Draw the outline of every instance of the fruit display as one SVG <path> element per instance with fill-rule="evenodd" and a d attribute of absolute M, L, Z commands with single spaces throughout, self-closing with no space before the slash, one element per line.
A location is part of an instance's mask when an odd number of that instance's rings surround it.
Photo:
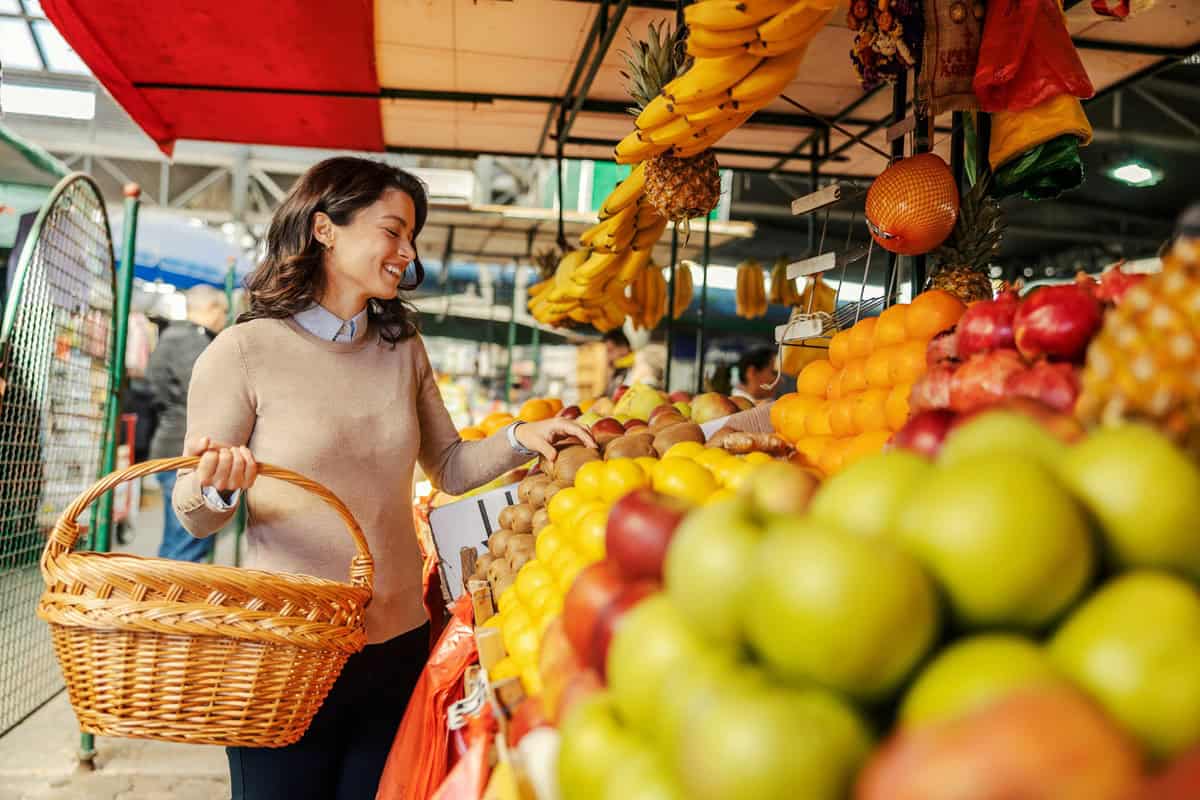
<path fill-rule="evenodd" d="M 1078 411 L 1084 422 L 1109 424 L 1128 419 L 1144 421 L 1159 428 L 1200 457 L 1200 361 L 1200 240 L 1181 238 L 1164 258 L 1162 273 L 1147 277 L 1134 286 L 1121 286 L 1121 303 L 1105 317 L 1102 329 L 1088 347 L 1082 378 L 1082 391 Z M 1103 278 L 1097 290 L 1105 289 Z"/>
<path fill-rule="evenodd" d="M 958 323 L 966 308 L 953 294 L 933 289 L 917 296 L 912 303 L 890 306 L 881 316 L 862 319 L 849 330 L 838 332 L 830 343 L 828 360 L 818 360 L 806 365 L 797 377 L 797 391 L 776 401 L 771 412 L 773 427 L 819 470 L 829 475 L 870 453 L 878 452 L 907 423 L 912 386 L 926 375 L 928 352 L 936 335 Z"/>
<path fill-rule="evenodd" d="M 768 302 L 764 280 L 764 274 L 760 262 L 750 259 L 738 264 L 736 274 L 736 312 L 739 317 L 750 319 L 763 316 L 767 312 Z"/>
<path fill-rule="evenodd" d="M 659 270 L 650 263 L 650 252 L 670 221 L 679 224 L 686 237 L 689 220 L 709 214 L 718 204 L 721 190 L 717 159 L 710 148 L 775 99 L 798 73 L 808 45 L 832 14 L 837 4 L 829 0 L 701 0 L 684 8 L 685 26 L 674 31 L 669 24 L 649 25 L 645 39 L 633 42 L 626 56 L 628 90 L 635 104 L 635 129 L 616 145 L 615 161 L 635 167 L 602 204 L 599 222 L 580 236 L 580 248 L 563 256 L 553 276 L 529 288 L 531 314 L 542 323 L 556 325 L 571 321 L 610 331 L 631 315 L 645 322 L 657 316 L 643 312 L 647 291 L 631 299 L 630 288 L 645 269 Z"/>
<path fill-rule="evenodd" d="M 658 492 L 657 480 L 619 499 L 609 516 L 606 559 L 588 568 L 572 587 L 562 618 L 587 688 L 559 711 L 558 797 L 586 800 L 619 796 L 729 799 L 816 798 L 995 800 L 1002 797 L 1125 800 L 1169 781 L 1185 781 L 1200 738 L 1200 528 L 1200 469 L 1166 438 L 1147 427 L 1129 425 L 1085 435 L 1068 445 L 1018 413 L 992 411 L 956 426 L 935 461 L 898 449 L 867 456 L 822 483 L 803 467 L 779 461 L 746 468 L 736 490 L 692 508 Z M 696 444 L 692 461 L 734 459 Z M 1116 463 L 1138 476 L 1129 489 Z"/>

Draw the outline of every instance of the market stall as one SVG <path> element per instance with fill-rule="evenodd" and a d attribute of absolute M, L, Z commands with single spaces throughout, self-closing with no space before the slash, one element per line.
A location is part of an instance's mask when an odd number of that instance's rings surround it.
<path fill-rule="evenodd" d="M 1163 247 L 1160 272 L 1137 275 L 1119 265 L 1052 287 L 993 280 L 1008 207 L 1070 192 L 1085 178 L 1080 151 L 1096 138 L 1085 102 L 1179 63 L 1196 51 L 1200 9 L 1183 4 L 950 2 L 767 0 L 648 3 L 387 4 L 353 7 L 336 25 L 316 25 L 300 1 L 241 9 L 236 24 L 277 30 L 261 51 L 229 54 L 221 47 L 235 21 L 194 4 L 138 11 L 141 48 L 122 47 L 129 19 L 96 3 L 44 0 L 47 12 L 114 95 L 165 151 L 185 137 L 453 155 L 524 154 L 556 158 L 559 204 L 551 215 L 491 209 L 496 224 L 476 228 L 478 212 L 443 212 L 443 252 L 497 243 L 531 261 L 536 239 L 551 235 L 556 248 L 533 283 L 513 267 L 504 399 L 508 400 L 517 324 L 578 338 L 618 329 L 666 332 L 666 372 L 659 387 L 635 382 L 606 397 L 537 396 L 498 408 L 460 431 L 465 440 L 497 435 L 508 423 L 566 416 L 587 426 L 599 449 L 574 442 L 461 498 L 424 486 L 416 499 L 431 616 L 444 626 L 392 750 L 379 798 L 756 798 L 959 799 L 1193 797 L 1200 735 L 1200 566 L 1197 353 L 1200 232 L 1187 216 Z M 769 172 L 807 183 L 784 212 L 811 220 L 804 258 L 738 264 L 733 295 L 737 317 L 769 321 L 796 390 L 767 404 L 702 389 L 711 250 L 753 236 L 717 214 L 727 171 Z M 620 165 L 593 214 L 565 210 L 564 159 L 613 159 Z M 697 302 L 695 392 L 672 380 L 673 321 Z M 427 313 L 455 302 L 446 295 L 419 301 Z M 637 33 L 622 53 L 611 47 L 623 28 Z M 528 31 L 541 30 L 542 50 L 530 56 Z"/>

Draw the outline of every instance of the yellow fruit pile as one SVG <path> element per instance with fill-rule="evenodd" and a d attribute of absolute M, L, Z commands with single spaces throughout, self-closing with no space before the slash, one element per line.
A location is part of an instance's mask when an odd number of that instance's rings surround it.
<path fill-rule="evenodd" d="M 796 76 L 809 42 L 824 25 L 837 4 L 829 0 L 702 0 L 686 7 L 685 15 L 689 28 L 688 49 L 695 58 L 690 68 L 665 86 L 662 92 L 636 117 L 635 130 L 617 145 L 615 155 L 618 164 L 638 164 L 628 178 L 620 182 L 602 205 L 600 222 L 580 235 L 581 248 L 564 255 L 553 277 L 529 288 L 529 312 L 540 322 L 554 326 L 568 320 L 591 324 L 600 330 L 609 331 L 640 310 L 627 291 L 643 270 L 652 269 L 650 252 L 666 227 L 666 220 L 643 201 L 645 176 L 642 161 L 666 153 L 682 158 L 698 155 L 745 122 L 756 111 L 771 103 Z"/>
<path fill-rule="evenodd" d="M 907 421 L 912 384 L 926 371 L 926 349 L 931 338 L 956 323 L 966 307 L 951 294 L 935 289 L 918 296 L 913 303 L 891 306 L 877 318 L 862 319 L 849 330 L 837 333 L 830 343 L 828 360 L 815 361 L 804 367 L 797 378 L 797 391 L 779 399 L 770 409 L 774 429 L 825 474 L 831 474 L 869 454 L 879 451 Z"/>

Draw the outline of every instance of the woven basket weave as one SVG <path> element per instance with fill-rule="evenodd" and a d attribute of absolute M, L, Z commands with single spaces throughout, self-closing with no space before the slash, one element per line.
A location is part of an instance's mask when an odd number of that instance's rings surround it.
<path fill-rule="evenodd" d="M 325 487 L 288 470 L 261 464 L 258 475 L 287 481 L 318 496 L 339 514 L 356 546 L 348 584 L 311 577 L 127 555 L 71 551 L 80 531 L 76 520 L 91 503 L 122 482 L 158 472 L 195 467 L 198 458 L 182 457 L 141 463 L 114 473 L 96 483 L 62 513 L 46 545 L 40 564 L 46 587 L 37 607 L 38 616 L 48 622 L 71 702 L 83 730 L 98 734 L 229 746 L 280 747 L 300 739 L 349 657 L 365 644 L 364 611 L 372 593 L 374 567 L 363 533 L 347 507 Z"/>

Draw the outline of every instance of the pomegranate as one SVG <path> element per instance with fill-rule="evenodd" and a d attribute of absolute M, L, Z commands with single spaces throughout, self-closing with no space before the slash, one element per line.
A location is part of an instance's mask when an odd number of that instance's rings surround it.
<path fill-rule="evenodd" d="M 1026 358 L 1033 359 L 1042 356 L 1057 360 L 1077 362 L 1082 360 L 1092 338 L 1100 328 L 1102 319 L 1100 303 L 1088 288 L 1078 285 L 1059 285 L 1039 288 L 1019 303 L 1014 320 L 1014 336 L 1017 348 Z"/>
<path fill-rule="evenodd" d="M 927 367 L 933 367 L 944 362 L 956 363 L 961 357 L 959 328 L 955 326 L 939 333 L 928 343 L 926 354 Z"/>
<path fill-rule="evenodd" d="M 1008 290 L 1003 292 L 994 300 L 975 303 L 970 306 L 959 321 L 957 343 L 959 357 L 965 359 L 977 353 L 1004 348 L 1014 348 L 1015 344 L 1013 328 L 1013 323 L 1019 303 L 1019 298 L 1015 291 Z"/>
<path fill-rule="evenodd" d="M 935 154 L 926 153 L 896 161 L 877 177 L 868 191 L 865 210 L 868 226 L 875 241 L 886 250 L 905 255 L 917 255 L 929 252 L 943 243 L 953 230 L 958 217 L 959 195 L 953 176 L 944 160 Z"/>
<path fill-rule="evenodd" d="M 1081 389 L 1079 373 L 1075 366 L 1067 363 L 1054 363 L 1039 361 L 1026 370 L 1011 374 L 1005 383 L 1005 394 L 1010 397 L 1024 397 L 1036 400 L 1055 410 L 1066 413 L 1072 412 Z"/>
<path fill-rule="evenodd" d="M 906 423 L 892 438 L 892 446 L 920 454 L 932 459 L 936 457 L 941 448 L 943 442 L 957 418 L 953 411 L 934 409 L 919 412 L 911 416 Z"/>
<path fill-rule="evenodd" d="M 955 371 L 950 388 L 950 407 L 961 414 L 998 401 L 1005 397 L 1005 390 L 1009 377 L 1026 369 L 1025 363 L 1016 351 L 1009 349 L 1001 349 L 973 355 Z"/>
<path fill-rule="evenodd" d="M 1144 281 L 1147 276 L 1143 274 L 1133 274 L 1125 273 L 1121 268 L 1121 261 L 1101 274 L 1096 296 L 1101 302 L 1115 305 L 1119 304 L 1130 289 Z"/>
<path fill-rule="evenodd" d="M 957 364 L 947 362 L 942 362 L 929 368 L 926 372 L 914 385 L 909 401 L 910 411 L 917 412 L 934 409 L 950 409 L 950 398 L 951 386 Z"/>

